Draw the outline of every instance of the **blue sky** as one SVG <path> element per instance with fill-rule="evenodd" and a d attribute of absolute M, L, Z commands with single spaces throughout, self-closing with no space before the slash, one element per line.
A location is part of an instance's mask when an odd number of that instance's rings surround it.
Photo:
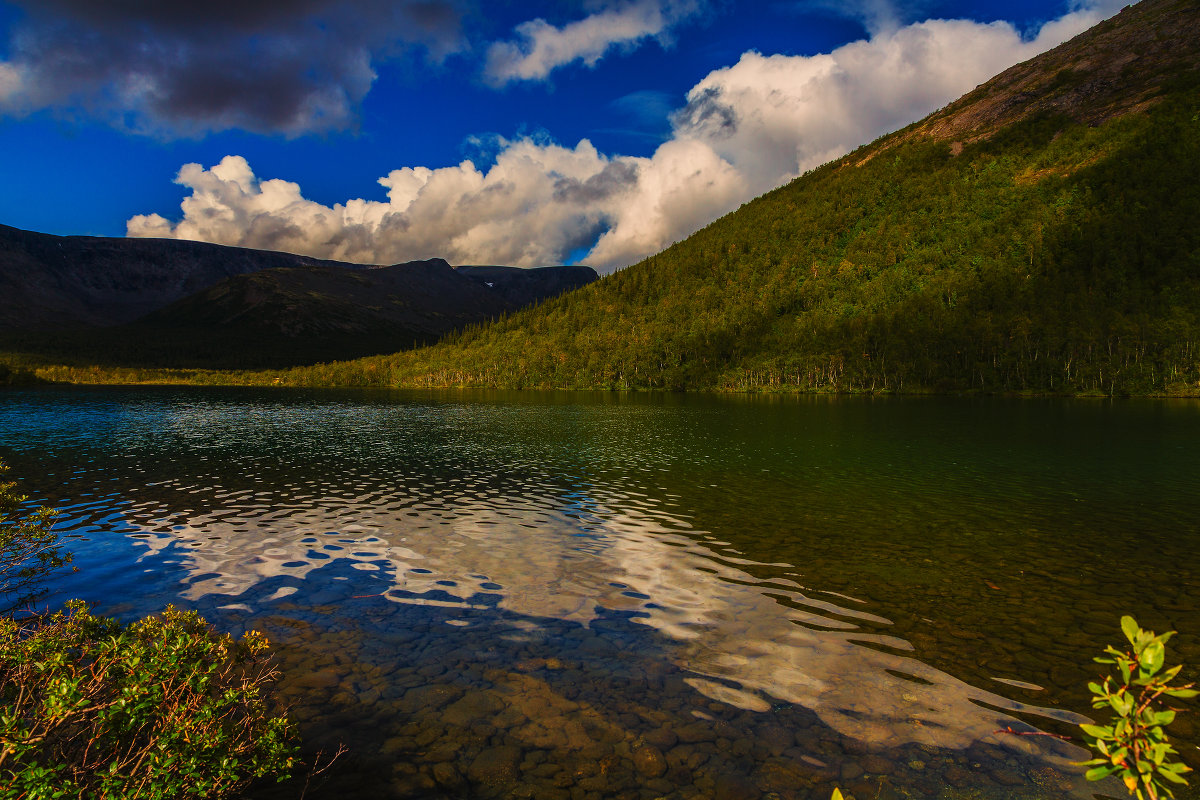
<path fill-rule="evenodd" d="M 456 263 L 556 264 L 579 259 L 608 271 L 636 261 L 801 172 L 929 112 L 994 74 L 1080 31 L 1117 10 L 1112 0 L 983 0 L 974 3 L 804 0 L 589 0 L 545 2 L 446 0 L 213 0 L 168 4 L 155 0 L 18 0 L 0 4 L 0 223 L 57 234 L 179 236 L 379 264 L 440 255 Z"/>

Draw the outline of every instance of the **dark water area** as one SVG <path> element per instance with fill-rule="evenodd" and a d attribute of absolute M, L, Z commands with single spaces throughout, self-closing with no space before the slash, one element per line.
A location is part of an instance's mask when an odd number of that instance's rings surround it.
<path fill-rule="evenodd" d="M 113 388 L 0 391 L 0 455 L 35 501 L 55 506 L 80 570 L 55 581 L 50 605 L 78 596 L 125 620 L 161 610 L 168 602 L 196 609 L 224 631 L 264 630 L 276 644 L 284 677 L 279 688 L 309 747 L 350 748 L 309 798 L 827 798 L 835 785 L 858 798 L 1003 798 L 1124 796 L 1121 786 L 1087 784 L 1071 762 L 1087 757 L 1082 747 L 1037 732 L 1074 736 L 1089 707 L 1085 684 L 1102 670 L 1090 658 L 1120 640 L 1119 615 L 1131 612 L 1145 628 L 1179 630 L 1169 647 L 1169 663 L 1186 662 L 1183 679 L 1200 677 L 1200 402 L 929 398 L 795 398 L 559 393 L 405 393 Z M 1170 729 L 1185 761 L 1200 768 L 1200 717 L 1193 704 Z M 298 785 L 256 792 L 257 798 L 296 797 Z"/>

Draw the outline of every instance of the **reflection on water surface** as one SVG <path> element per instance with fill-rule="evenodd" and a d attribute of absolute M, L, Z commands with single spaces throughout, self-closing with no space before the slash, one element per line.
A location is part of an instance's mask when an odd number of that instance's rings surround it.
<path fill-rule="evenodd" d="M 1092 796 L 1069 763 L 1084 752 L 1054 738 L 1001 731 L 1074 733 L 1091 655 L 1117 636 L 1116 616 L 1133 611 L 1147 626 L 1180 628 L 1181 657 L 1197 655 L 1200 615 L 1192 602 L 1200 473 L 1186 457 L 1200 441 L 1200 408 L 1194 405 L 930 400 L 755 400 L 597 395 L 435 395 L 98 390 L 8 392 L 0 396 L 0 453 L 41 500 L 61 506 L 81 571 L 56 585 L 56 600 L 78 595 L 130 617 L 182 600 L 226 628 L 265 628 L 281 646 L 285 694 L 311 742 L 349 744 L 353 752 L 323 791 L 401 797 L 826 797 L 835 783 L 859 796 Z M 1136 568 L 1118 577 L 1089 557 L 1100 531 L 1117 534 L 1105 544 Z M 1146 598 L 1136 575 L 1161 574 L 1162 591 Z M 1185 758 L 1196 761 L 1195 739 L 1183 730 Z"/>

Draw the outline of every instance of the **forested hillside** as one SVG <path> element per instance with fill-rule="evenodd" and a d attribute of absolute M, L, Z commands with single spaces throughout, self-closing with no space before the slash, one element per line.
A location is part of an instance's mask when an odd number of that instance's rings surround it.
<path fill-rule="evenodd" d="M 204 380 L 320 385 L 361 385 L 839 391 L 950 391 L 1170 394 L 1200 394 L 1200 36 L 1200 4 L 1183 0 L 1144 0 L 1069 43 L 1004 73 L 930 118 L 860 149 L 746 205 L 664 252 L 574 292 L 415 351 L 285 372 L 206 376 Z"/>
<path fill-rule="evenodd" d="M 1041 392 L 1192 393 L 1200 377 L 1200 79 L 1197 38 L 1200 16 L 1194 3 L 1146 0 L 1070 43 L 1002 76 L 926 121 L 852 153 L 742 207 L 667 251 L 559 299 L 417 351 L 277 375 L 287 383 L 451 386 Z M 976 121 L 975 141 L 949 138 L 973 133 L 962 120 Z"/>

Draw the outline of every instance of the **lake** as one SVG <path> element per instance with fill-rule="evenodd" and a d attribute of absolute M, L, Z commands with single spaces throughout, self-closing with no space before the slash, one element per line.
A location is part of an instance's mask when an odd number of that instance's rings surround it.
<path fill-rule="evenodd" d="M 1168 663 L 1200 664 L 1200 402 L 966 398 L 729 397 L 603 393 L 327 392 L 153 388 L 55 388 L 0 391 L 0 456 L 35 500 L 64 509 L 58 523 L 80 570 L 55 580 L 50 605 L 78 596 L 127 621 L 173 603 L 196 609 L 223 631 L 264 630 L 277 646 L 284 677 L 278 689 L 309 746 L 350 749 L 308 797 L 685 798 L 827 798 L 835 785 L 859 798 L 1093 797 L 1073 762 L 1087 757 L 1082 747 L 1042 733 L 1074 737 L 1089 708 L 1086 682 L 1102 673 L 1090 658 L 1120 639 L 1119 616 L 1131 612 L 1145 628 L 1180 630 L 1168 648 Z M 1187 762 L 1200 768 L 1196 705 L 1170 728 Z"/>

